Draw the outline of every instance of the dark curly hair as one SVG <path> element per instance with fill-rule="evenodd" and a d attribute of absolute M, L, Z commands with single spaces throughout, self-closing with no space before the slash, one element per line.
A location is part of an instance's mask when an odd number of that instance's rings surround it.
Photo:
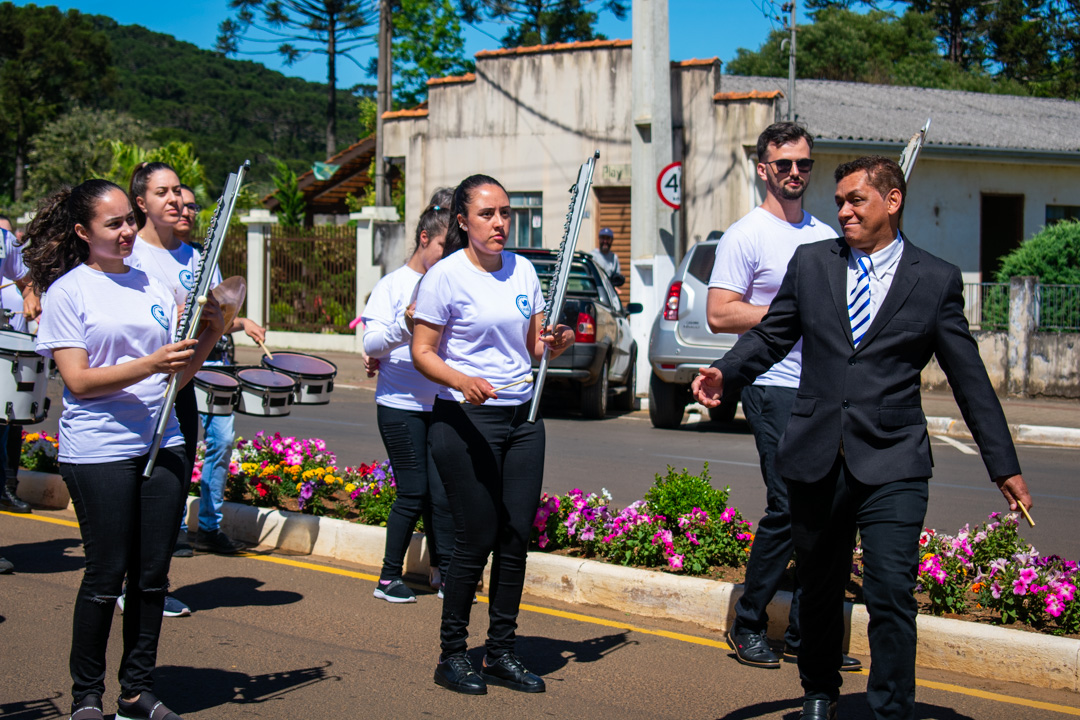
<path fill-rule="evenodd" d="M 468 177 L 464 180 L 454 189 L 451 205 L 451 214 L 443 254 L 443 258 L 468 245 L 468 237 L 466 232 L 457 224 L 456 219 L 458 215 L 467 216 L 466 206 L 472 199 L 473 192 L 476 188 L 486 185 L 494 185 L 505 191 L 501 183 L 488 175 L 477 174 Z"/>
<path fill-rule="evenodd" d="M 140 162 L 134 170 L 130 181 L 128 194 L 136 217 L 136 227 L 142 229 L 146 224 L 148 218 L 138 205 L 137 198 L 146 195 L 150 179 L 155 172 L 166 170 L 176 174 L 175 169 L 165 162 Z"/>
<path fill-rule="evenodd" d="M 89 227 L 96 213 L 98 202 L 114 189 L 126 194 L 124 189 L 109 181 L 101 179 L 91 179 L 73 188 L 66 186 L 41 201 L 23 239 L 23 257 L 36 293 L 41 295 L 60 277 L 89 258 L 89 245 L 76 234 L 75 225 Z"/>

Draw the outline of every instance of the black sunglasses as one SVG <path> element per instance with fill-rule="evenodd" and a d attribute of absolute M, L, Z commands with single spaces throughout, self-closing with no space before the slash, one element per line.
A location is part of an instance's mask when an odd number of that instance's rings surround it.
<path fill-rule="evenodd" d="M 774 161 L 764 161 L 764 164 L 770 165 L 774 165 L 777 172 L 782 173 L 786 173 L 790 172 L 793 164 L 797 167 L 800 172 L 804 173 L 811 172 L 815 161 L 812 159 L 804 158 L 794 161 L 787 159 L 782 159 Z"/>

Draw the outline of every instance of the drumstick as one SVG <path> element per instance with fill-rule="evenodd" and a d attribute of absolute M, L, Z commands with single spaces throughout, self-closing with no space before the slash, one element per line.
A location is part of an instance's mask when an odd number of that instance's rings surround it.
<path fill-rule="evenodd" d="M 1019 507 L 1023 515 L 1031 527 L 1033 528 L 1035 527 L 1035 523 L 1033 519 L 1029 513 L 1025 505 L 1021 500 L 1017 500 L 1018 507 Z"/>
<path fill-rule="evenodd" d="M 9 282 L 2 285 L 0 285 L 0 290 L 7 288 L 16 284 L 16 282 L 12 281 L 13 282 Z"/>
<path fill-rule="evenodd" d="M 497 392 L 523 383 L 532 383 L 534 379 L 532 375 L 529 375 L 517 381 L 509 383 L 505 385 L 493 388 L 492 389 L 493 392 Z M 468 402 L 467 400 L 462 400 L 461 403 L 464 404 Z"/>
<path fill-rule="evenodd" d="M 267 358 L 273 360 L 273 357 L 271 353 L 262 342 L 256 339 L 255 341 L 262 350 Z"/>

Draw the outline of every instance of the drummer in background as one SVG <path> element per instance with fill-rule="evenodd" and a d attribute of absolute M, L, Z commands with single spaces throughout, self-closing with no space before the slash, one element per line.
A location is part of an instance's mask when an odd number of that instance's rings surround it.
<path fill-rule="evenodd" d="M 196 550 L 226 555 L 235 554 L 246 546 L 228 537 L 220 528 L 223 515 L 224 495 L 235 437 L 233 415 L 212 415 L 199 413 L 204 433 L 205 451 L 200 488 L 198 530 L 192 545 Z M 232 344 L 229 334 L 242 330 L 255 341 L 261 343 L 265 341 L 265 330 L 251 319 L 236 317 L 204 364 L 204 367 L 230 365 Z M 181 183 L 182 204 L 180 218 L 174 229 L 174 235 L 187 245 L 198 247 L 192 234 L 200 208 L 190 187 Z M 221 274 L 216 268 L 212 285 L 221 284 Z M 192 259 L 191 271 L 194 272 L 198 258 L 198 253 Z M 181 527 L 181 533 L 186 532 L 186 522 Z"/>
<path fill-rule="evenodd" d="M 545 691 L 545 682 L 526 668 L 515 652 L 515 636 L 525 575 L 527 548 L 541 492 L 545 454 L 544 421 L 527 422 L 532 394 L 531 363 L 549 348 L 552 359 L 574 345 L 574 330 L 560 324 L 553 332 L 540 326 L 545 302 L 537 274 L 530 261 L 504 249 L 510 232 L 510 203 L 505 190 L 494 178 L 474 174 L 455 188 L 444 258 L 420 282 L 415 312 L 412 351 L 416 369 L 440 386 L 434 401 L 429 436 L 433 455 L 448 496 L 455 525 L 455 544 L 445 582 L 441 632 L 441 654 L 434 675 L 435 683 L 461 694 L 486 694 L 488 682 L 531 694 Z M 486 652 L 480 675 L 475 671 L 466 653 L 472 597 L 488 557 L 493 553 Z"/>
<path fill-rule="evenodd" d="M 27 332 L 27 310 L 31 313 L 30 319 L 35 319 L 40 312 L 40 302 L 31 289 L 26 267 L 23 263 L 21 250 L 9 218 L 0 214 L 0 230 L 2 234 L 0 266 L 0 282 L 3 286 L 0 290 L 0 327 L 7 326 L 18 332 Z M 0 510 L 18 513 L 31 513 L 31 506 L 16 495 L 17 473 L 20 460 L 22 443 L 22 426 L 2 424 L 0 428 L 0 460 L 4 469 L 5 481 L 0 487 Z M 9 562 L 0 557 L 0 572 L 10 572 Z M 31 302 L 24 302 L 24 292 L 29 296 Z"/>
<path fill-rule="evenodd" d="M 445 189 L 436 192 L 420 217 L 416 230 L 416 247 L 407 264 L 383 277 L 373 288 L 363 311 L 363 348 L 367 357 L 378 361 L 379 373 L 375 397 L 378 426 L 393 469 L 398 494 L 388 516 L 384 560 L 374 596 L 392 603 L 416 602 L 416 595 L 402 580 L 405 556 L 417 520 L 423 517 L 430 559 L 429 582 L 443 596 L 442 579 L 448 568 L 454 537 L 454 526 L 446 495 L 428 446 L 428 432 L 431 422 L 431 410 L 437 386 L 418 372 L 413 364 L 409 344 L 412 337 L 416 289 L 426 272 L 441 259 L 449 220 L 453 190 Z"/>
<path fill-rule="evenodd" d="M 171 374 L 179 374 L 180 385 L 189 382 L 222 333 L 223 319 L 219 304 L 211 297 L 201 315 L 207 326 L 200 338 L 171 343 L 178 321 L 172 292 L 147 274 L 124 264 L 137 240 L 132 203 L 123 189 L 106 180 L 89 180 L 74 188 L 60 190 L 44 200 L 28 230 L 24 257 L 36 287 L 45 292 L 45 307 L 37 339 L 37 352 L 54 360 L 64 382 L 63 411 L 60 421 L 60 473 L 73 500 L 85 552 L 85 572 L 75 601 L 69 666 L 72 679 L 72 716 L 80 720 L 103 720 L 107 644 L 114 617 L 113 601 L 118 599 L 125 576 L 129 579 L 123 623 L 118 720 L 181 720 L 151 694 L 175 531 L 191 479 L 176 416 L 171 412 L 151 476 L 143 477 L 155 435 L 157 415 Z"/>

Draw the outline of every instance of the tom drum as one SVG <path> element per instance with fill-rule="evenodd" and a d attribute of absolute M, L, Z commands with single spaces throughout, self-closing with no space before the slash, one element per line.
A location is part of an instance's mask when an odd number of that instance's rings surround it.
<path fill-rule="evenodd" d="M 257 367 L 238 367 L 234 370 L 240 386 L 234 410 L 243 414 L 262 416 L 284 416 L 290 413 L 296 387 L 295 380 L 290 376 L 274 370 Z"/>
<path fill-rule="evenodd" d="M 240 383 L 232 374 L 218 370 L 204 369 L 195 374 L 194 382 L 198 411 L 204 414 L 215 416 L 231 415 L 239 393 Z"/>
<path fill-rule="evenodd" d="M 296 352 L 282 351 L 273 353 L 272 359 L 263 355 L 262 362 L 264 366 L 288 375 L 295 379 L 298 388 L 296 403 L 303 405 L 320 405 L 330 403 L 329 395 L 333 389 L 333 382 L 338 369 L 332 362 L 315 356 Z"/>
<path fill-rule="evenodd" d="M 45 419 L 49 408 L 50 400 L 47 396 L 48 373 L 52 362 L 36 353 L 36 344 L 33 335 L 12 330 L 0 330 L 0 424 L 29 425 L 37 423 Z"/>

